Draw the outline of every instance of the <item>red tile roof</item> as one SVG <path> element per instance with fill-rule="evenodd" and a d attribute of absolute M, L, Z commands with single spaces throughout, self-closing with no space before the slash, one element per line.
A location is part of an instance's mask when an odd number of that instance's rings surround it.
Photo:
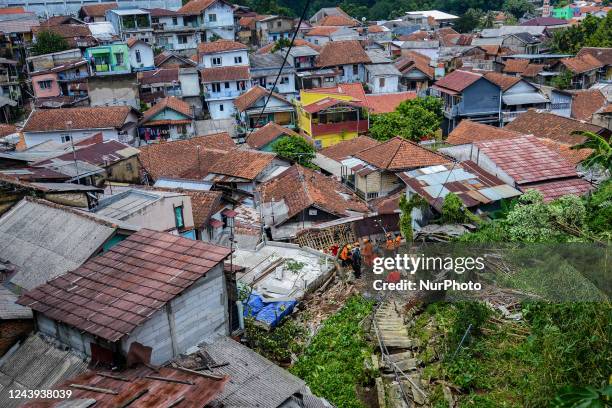
<path fill-rule="evenodd" d="M 180 14 L 193 15 L 201 14 L 202 12 L 215 3 L 219 1 L 225 4 L 225 1 L 219 0 L 191 0 L 181 7 L 178 11 Z"/>
<path fill-rule="evenodd" d="M 172 96 L 171 97 L 167 97 L 160 100 L 153 106 L 147 110 L 143 114 L 142 123 L 145 123 L 164 110 L 169 109 L 181 114 L 189 118 L 193 118 L 191 107 L 187 103 L 180 99 Z"/>
<path fill-rule="evenodd" d="M 0 15 L 17 14 L 22 14 L 26 13 L 25 9 L 22 7 L 11 7 L 9 8 L 4 8 L 0 9 Z"/>
<path fill-rule="evenodd" d="M 526 191 L 533 189 L 539 191 L 543 196 L 545 202 L 549 202 L 566 195 L 571 195 L 580 196 L 584 195 L 594 188 L 592 185 L 583 179 L 577 178 L 573 178 L 569 179 L 549 182 L 531 184 L 522 188 Z"/>
<path fill-rule="evenodd" d="M 84 43 L 88 46 L 98 45 L 95 36 L 94 38 L 88 26 L 84 24 L 60 24 L 62 25 L 48 26 L 42 26 L 32 27 L 32 31 L 35 36 L 44 31 L 52 32 L 64 38 L 71 47 L 84 46 L 79 43 Z"/>
<path fill-rule="evenodd" d="M 281 136 L 293 136 L 302 137 L 292 130 L 279 125 L 273 122 L 269 122 L 264 126 L 256 130 L 249 135 L 246 142 L 252 149 L 259 149 L 269 144 Z"/>
<path fill-rule="evenodd" d="M 491 140 L 503 139 L 519 137 L 523 135 L 522 133 L 496 127 L 471 121 L 466 119 L 461 121 L 459 124 L 449 135 L 446 142 L 452 145 L 470 144 L 475 142 Z"/>
<path fill-rule="evenodd" d="M 544 143 L 534 136 L 523 136 L 518 138 L 492 140 L 474 143 L 480 149 L 480 154 L 484 154 L 518 184 L 530 183 L 569 177 L 576 177 L 576 171 L 573 165 L 567 161 L 556 151 L 551 149 Z"/>
<path fill-rule="evenodd" d="M 388 113 L 394 111 L 401 102 L 408 100 L 415 99 L 417 96 L 416 92 L 397 92 L 399 93 L 381 94 L 372 94 L 366 95 L 366 104 L 372 114 Z"/>
<path fill-rule="evenodd" d="M 583 90 L 572 92 L 572 97 L 571 114 L 572 118 L 579 120 L 587 121 L 587 122 L 591 120 L 593 114 L 603 107 L 606 103 L 606 97 L 602 94 L 600 90 Z"/>
<path fill-rule="evenodd" d="M 199 191 L 183 190 L 182 192 L 186 194 L 190 197 L 191 201 L 194 224 L 196 228 L 201 228 L 207 226 L 212 216 L 220 210 L 223 192 L 219 191 Z"/>
<path fill-rule="evenodd" d="M 546 144 L 550 148 L 556 151 L 565 159 L 576 166 L 583 161 L 592 153 L 592 149 L 571 149 L 572 145 L 558 142 L 553 140 L 544 138 L 540 138 L 539 140 Z"/>
<path fill-rule="evenodd" d="M 74 130 L 81 129 L 90 129 L 121 128 L 127 120 L 129 113 L 133 111 L 133 108 L 126 106 L 114 106 L 110 107 L 87 107 L 56 109 L 42 109 L 33 111 L 22 130 L 26 132 L 36 132 L 66 130 L 69 128 Z M 66 124 L 71 121 L 71 125 Z"/>
<path fill-rule="evenodd" d="M 314 88 L 301 91 L 307 93 L 314 93 L 337 94 L 346 95 L 351 97 L 356 100 L 362 101 L 366 101 L 366 96 L 365 91 L 361 83 L 347 83 L 345 84 L 341 84 L 337 86 L 328 88 Z"/>
<path fill-rule="evenodd" d="M 450 158 L 422 147 L 415 143 L 399 137 L 395 137 L 387 141 L 357 153 L 354 156 L 382 170 L 397 171 L 453 162 Z"/>
<path fill-rule="evenodd" d="M 523 73 L 529 64 L 529 60 L 525 59 L 508 59 L 505 63 L 504 65 L 503 72 L 508 73 Z"/>
<path fill-rule="evenodd" d="M 434 79 L 435 70 L 430 64 L 430 59 L 423 55 L 412 51 L 410 51 L 403 54 L 403 56 L 394 62 L 395 67 L 401 72 L 405 74 L 409 72 L 414 69 L 420 70 L 423 74 L 427 75 L 429 79 Z"/>
<path fill-rule="evenodd" d="M 535 110 L 532 109 L 520 115 L 505 127 L 506 130 L 511 130 L 526 134 L 532 134 L 541 138 L 546 138 L 568 144 L 573 144 L 580 143 L 584 138 L 572 134 L 573 131 L 589 131 L 600 134 L 607 133 L 604 128 L 589 123 L 585 123 L 574 119 L 564 117 L 547 112 Z"/>
<path fill-rule="evenodd" d="M 235 149 L 230 151 L 224 156 L 222 160 L 218 160 L 209 167 L 209 172 L 221 175 L 240 178 L 247 180 L 255 180 L 273 161 L 277 155 L 269 153 L 253 150 Z"/>
<path fill-rule="evenodd" d="M 331 26 L 317 26 L 310 29 L 307 33 L 303 34 L 308 37 L 309 36 L 328 36 L 339 29 L 339 27 Z"/>
<path fill-rule="evenodd" d="M 200 179 L 208 174 L 208 170 L 213 163 L 223 157 L 227 151 L 237 147 L 228 133 L 220 133 L 215 135 L 199 136 L 190 139 L 153 144 L 140 147 L 141 152 L 139 159 L 144 170 L 154 181 L 160 178 L 185 178 Z"/>
<path fill-rule="evenodd" d="M 251 107 L 260 99 L 265 97 L 267 100 L 269 91 L 259 85 L 257 85 L 252 88 L 238 97 L 234 101 L 234 105 L 238 111 L 242 112 Z M 271 98 L 275 98 L 284 102 L 289 103 L 283 96 L 275 92 L 271 92 Z"/>
<path fill-rule="evenodd" d="M 15 125 L 5 124 L 0 124 L 0 137 L 2 137 L 15 133 L 17 129 Z"/>
<path fill-rule="evenodd" d="M 577 57 L 582 57 L 587 54 L 591 55 L 601 62 L 606 65 L 612 65 L 612 48 L 585 47 L 584 47 L 578 52 Z"/>
<path fill-rule="evenodd" d="M 179 78 L 179 68 L 160 68 L 158 69 L 138 72 L 137 75 L 138 83 L 142 85 L 146 85 L 158 83 L 167 83 L 178 82 Z"/>
<path fill-rule="evenodd" d="M 525 78 L 534 78 L 545 69 L 545 65 L 541 64 L 532 64 L 530 63 L 525 69 L 522 73 L 521 76 Z"/>
<path fill-rule="evenodd" d="M 435 87 L 444 90 L 449 90 L 455 92 L 461 92 L 468 87 L 477 81 L 482 78 L 482 75 L 474 73 L 467 71 L 459 70 L 455 70 L 439 80 L 435 82 Z"/>
<path fill-rule="evenodd" d="M 592 55 L 590 54 L 583 54 L 582 56 L 570 58 L 565 58 L 560 60 L 561 64 L 562 64 L 569 70 L 576 74 L 578 74 L 594 70 L 601 68 L 604 64 Z"/>
<path fill-rule="evenodd" d="M 521 81 L 521 77 L 510 76 L 495 72 L 488 72 L 484 74 L 485 78 L 491 82 L 499 86 L 504 92 Z"/>
<path fill-rule="evenodd" d="M 198 54 L 202 55 L 233 51 L 244 50 L 249 49 L 245 45 L 235 41 L 222 39 L 212 42 L 203 42 L 198 44 Z"/>
<path fill-rule="evenodd" d="M 168 302 L 177 297 L 230 255 L 229 248 L 189 239 L 167 233 L 141 229 L 100 256 L 94 257 L 75 270 L 60 276 L 19 297 L 18 303 L 44 314 L 48 317 L 109 341 L 116 342 L 147 321 Z"/>
<path fill-rule="evenodd" d="M 295 164 L 278 176 L 260 186 L 261 198 L 263 203 L 278 202 L 284 202 L 287 207 L 287 216 L 279 222 L 281 223 L 293 217 L 309 207 L 314 206 L 321 210 L 338 217 L 350 216 L 350 212 L 368 213 L 368 206 L 351 191 L 339 182 L 316 171 Z"/>
<path fill-rule="evenodd" d="M 358 41 L 352 40 L 354 41 L 334 41 L 326 43 L 317 59 L 317 67 L 325 67 L 351 64 L 370 63 L 371 61 L 364 49 Z"/>
<path fill-rule="evenodd" d="M 355 19 L 340 15 L 328 15 L 322 19 L 317 22 L 317 26 L 340 26 L 353 27 L 359 24 Z"/>
<path fill-rule="evenodd" d="M 232 66 L 228 67 L 223 67 L 205 68 L 200 71 L 201 75 L 201 79 L 203 83 L 217 82 L 230 81 L 243 80 L 247 80 L 251 78 L 250 71 L 248 66 Z"/>
<path fill-rule="evenodd" d="M 380 25 L 372 25 L 367 28 L 368 33 L 380 33 L 388 31 L 389 30 L 386 30 L 384 26 Z"/>
<path fill-rule="evenodd" d="M 336 161 L 340 161 L 350 156 L 353 156 L 359 152 L 373 147 L 378 145 L 381 143 L 376 140 L 366 136 L 360 136 L 355 138 L 341 142 L 335 145 L 330 146 L 318 152 L 322 155 L 328 157 Z"/>
<path fill-rule="evenodd" d="M 364 108 L 367 107 L 364 102 L 356 101 L 349 101 L 328 97 L 312 103 L 308 105 L 305 105 L 301 108 L 306 112 L 311 113 L 319 112 L 337 105 L 342 105 L 356 107 L 360 107 Z"/>
<path fill-rule="evenodd" d="M 132 407 L 152 407 L 169 406 L 178 401 L 185 407 L 204 405 L 214 401 L 223 391 L 226 384 L 230 377 L 224 375 L 219 379 L 211 378 L 170 367 L 156 367 L 140 365 L 136 367 L 120 371 L 113 370 L 93 369 L 63 382 L 53 389 L 71 390 L 71 399 L 65 400 L 56 399 L 32 400 L 23 405 L 28 408 L 57 408 L 62 406 L 80 404 L 76 401 L 83 401 L 96 400 L 95 404 L 101 407 L 119 407 L 125 404 L 136 396 L 142 395 L 128 405 Z M 72 384 L 94 387 L 102 389 L 113 389 L 117 394 L 104 393 L 72 387 Z M 155 376 L 176 381 L 150 378 Z"/>
<path fill-rule="evenodd" d="M 108 3 L 102 3 L 90 5 L 85 5 L 81 7 L 81 11 L 83 15 L 90 17 L 105 17 L 105 12 L 108 10 L 118 9 L 118 4 L 114 2 L 110 2 Z"/>

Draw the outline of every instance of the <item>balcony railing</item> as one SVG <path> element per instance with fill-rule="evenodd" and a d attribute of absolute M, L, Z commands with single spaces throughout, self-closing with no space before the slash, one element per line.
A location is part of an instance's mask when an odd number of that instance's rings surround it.
<path fill-rule="evenodd" d="M 95 66 L 95 70 L 94 74 L 97 75 L 103 74 L 122 73 L 129 72 L 130 70 L 128 66 L 124 65 L 101 64 L 96 64 Z"/>
<path fill-rule="evenodd" d="M 245 92 L 246 91 L 230 90 L 223 90 L 225 91 L 217 92 L 210 92 L 208 91 L 204 92 L 204 94 L 205 98 L 209 100 L 213 99 L 217 99 L 232 98 L 240 96 L 241 94 Z"/>
<path fill-rule="evenodd" d="M 336 123 L 328 123 L 312 124 L 312 136 L 316 136 L 328 134 L 339 134 L 343 132 L 366 132 L 368 129 L 368 120 L 360 120 L 358 121 L 348 121 Z"/>
<path fill-rule="evenodd" d="M 77 74 L 73 73 L 68 74 L 64 73 L 59 73 L 58 76 L 58 80 L 63 81 L 70 81 L 88 78 L 90 74 L 86 73 L 81 73 Z"/>
<path fill-rule="evenodd" d="M 517 117 L 522 114 L 528 111 L 526 110 L 523 110 L 519 111 L 508 111 L 502 112 L 503 120 L 505 122 L 509 122 L 513 121 Z"/>

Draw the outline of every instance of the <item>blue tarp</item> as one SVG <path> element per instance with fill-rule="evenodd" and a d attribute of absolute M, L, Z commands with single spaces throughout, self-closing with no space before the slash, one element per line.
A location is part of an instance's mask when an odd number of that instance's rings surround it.
<path fill-rule="evenodd" d="M 265 301 L 260 295 L 253 291 L 248 300 L 244 302 L 244 317 L 254 317 L 256 321 L 258 321 L 272 328 L 277 326 L 284 317 L 291 314 L 297 302 L 296 300 L 284 301 Z"/>

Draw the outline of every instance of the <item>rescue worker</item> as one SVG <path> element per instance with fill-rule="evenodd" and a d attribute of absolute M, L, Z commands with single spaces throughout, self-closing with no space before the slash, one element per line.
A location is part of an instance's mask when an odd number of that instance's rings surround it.
<path fill-rule="evenodd" d="M 368 267 L 372 267 L 373 263 L 374 254 L 374 250 L 373 246 L 371 242 L 368 238 L 364 238 L 363 243 L 363 249 L 361 252 L 364 262 Z"/>
<path fill-rule="evenodd" d="M 395 248 L 395 242 L 392 234 L 387 232 L 386 236 L 385 251 L 385 256 L 390 257 L 388 256 L 392 256 Z"/>
<path fill-rule="evenodd" d="M 394 243 L 394 247 L 395 253 L 398 253 L 401 245 L 401 241 L 402 239 L 401 234 L 398 234 L 395 239 Z"/>
<path fill-rule="evenodd" d="M 348 244 L 343 247 L 339 257 L 341 261 L 341 265 L 344 269 L 345 268 L 352 265 L 351 258 L 351 245 Z"/>
<path fill-rule="evenodd" d="M 361 276 L 361 267 L 362 259 L 361 252 L 359 244 L 359 242 L 355 242 L 357 243 L 354 243 L 353 249 L 351 253 L 352 267 L 356 279 L 359 279 Z"/>

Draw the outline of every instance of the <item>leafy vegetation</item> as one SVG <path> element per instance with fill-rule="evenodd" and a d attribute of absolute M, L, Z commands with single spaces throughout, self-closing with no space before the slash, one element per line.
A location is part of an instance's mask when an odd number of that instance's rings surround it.
<path fill-rule="evenodd" d="M 288 319 L 283 320 L 274 330 L 269 331 L 257 325 L 253 318 L 247 318 L 245 321 L 245 336 L 248 340 L 249 346 L 260 354 L 274 361 L 282 363 L 287 363 L 291 361 L 291 355 L 301 353 L 304 346 L 303 342 L 306 334 L 306 330 L 294 320 Z"/>
<path fill-rule="evenodd" d="M 315 157 L 315 149 L 307 140 L 300 136 L 283 136 L 275 141 L 272 145 L 272 150 L 281 157 L 293 162 L 297 162 L 297 163 L 307 167 L 313 167 L 312 161 Z"/>
<path fill-rule="evenodd" d="M 602 47 L 612 47 L 612 13 L 608 13 L 606 18 L 598 18 L 589 14 L 581 23 L 562 30 L 555 30 L 551 42 L 552 48 L 557 52 L 568 53 L 572 54 L 577 53 L 583 46 Z"/>
<path fill-rule="evenodd" d="M 571 147 L 576 150 L 587 149 L 591 149 L 592 153 L 581 163 L 587 168 L 598 168 L 612 172 L 612 147 L 608 141 L 602 137 L 590 131 L 577 131 L 572 133 L 586 137 L 586 140 L 582 143 Z"/>
<path fill-rule="evenodd" d="M 69 45 L 67 41 L 61 36 L 55 33 L 50 31 L 45 30 L 39 32 L 36 36 L 36 41 L 32 47 L 31 50 L 34 55 L 40 55 L 62 51 L 69 49 Z"/>
<path fill-rule="evenodd" d="M 401 211 L 399 222 L 399 226 L 401 234 L 408 243 L 412 242 L 413 238 L 412 217 L 412 210 L 418 207 L 424 207 L 429 204 L 418 194 L 413 194 L 410 199 L 407 199 L 405 194 L 401 196 L 399 202 L 399 208 Z"/>
<path fill-rule="evenodd" d="M 294 374 L 305 380 L 314 394 L 324 397 L 336 406 L 346 408 L 355 408 L 364 406 L 359 400 L 355 388 L 356 384 L 365 383 L 369 381 L 368 374 L 364 368 L 364 359 L 370 355 L 371 349 L 365 339 L 363 330 L 359 323 L 372 311 L 372 303 L 361 297 L 351 297 L 340 311 L 325 321 L 324 325 L 314 337 L 304 353 L 290 370 Z"/>
<path fill-rule="evenodd" d="M 417 98 L 405 101 L 399 104 L 395 111 L 385 114 L 371 115 L 370 135 L 377 140 L 384 141 L 392 138 L 398 136 L 411 140 L 417 141 L 423 138 L 434 135 L 439 128 L 442 120 L 442 100 L 439 98 L 428 96 L 424 98 Z"/>
<path fill-rule="evenodd" d="M 442 356 L 439 360 L 429 364 L 424 373 L 424 377 L 432 381 L 443 380 L 461 388 L 458 406 L 493 407 L 525 407 L 548 406 L 557 394 L 559 403 L 568 401 L 567 388 L 571 388 L 585 399 L 590 398 L 597 400 L 609 388 L 597 390 L 607 384 L 611 360 L 612 347 L 609 320 L 612 309 L 609 303 L 581 303 L 551 304 L 542 302 L 522 305 L 526 322 L 499 322 L 490 319 L 495 313 L 482 303 L 461 302 L 457 303 L 437 303 L 430 305 L 416 321 L 415 332 L 429 347 L 418 357 L 424 361 L 431 360 L 431 355 Z M 444 406 L 441 388 L 432 393 L 432 406 Z M 469 338 L 454 357 L 455 352 L 470 322 L 473 326 Z M 431 329 L 431 321 L 435 322 L 437 329 L 434 334 Z M 584 405 L 584 407 L 599 407 L 604 405 Z M 558 407 L 580 406 L 571 404 Z M 583 390 L 588 387 L 588 394 Z"/>

